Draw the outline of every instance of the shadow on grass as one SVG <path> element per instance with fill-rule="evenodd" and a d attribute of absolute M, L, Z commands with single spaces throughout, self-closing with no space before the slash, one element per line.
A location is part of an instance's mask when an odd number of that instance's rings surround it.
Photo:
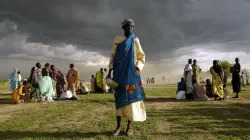
<path fill-rule="evenodd" d="M 0 96 L 9 96 L 13 94 L 10 93 L 0 93 Z"/>
<path fill-rule="evenodd" d="M 147 97 L 145 101 L 146 102 L 190 102 L 194 100 L 177 100 L 176 98 L 168 97 L 152 97 L 154 98 L 151 97 Z"/>
<path fill-rule="evenodd" d="M 100 104 L 105 105 L 113 104 L 114 102 L 114 100 L 106 99 L 102 100 L 94 99 L 88 99 L 87 102 L 96 103 Z"/>
<path fill-rule="evenodd" d="M 202 135 L 204 136 L 213 134 L 213 135 L 219 139 L 221 139 L 221 135 L 222 137 L 222 139 L 239 139 L 246 140 L 250 139 L 250 135 L 249 130 L 244 131 L 240 130 L 220 130 L 212 132 L 197 131 L 193 131 L 189 130 L 191 131 L 182 132 L 178 132 L 164 133 L 152 133 L 152 135 L 159 135 L 171 137 L 171 136 L 175 136 L 190 135 L 191 138 L 194 135 Z M 235 138 L 232 138 L 233 137 Z"/>
<path fill-rule="evenodd" d="M 27 131 L 23 132 L 17 131 L 0 131 L 0 137 L 4 139 L 14 139 L 35 138 L 48 138 L 46 139 L 55 138 L 92 138 L 96 136 L 111 136 L 112 134 L 112 132 L 39 132 Z"/>
<path fill-rule="evenodd" d="M 11 100 L 10 98 L 0 98 L 0 105 L 9 104 L 14 104 Z"/>

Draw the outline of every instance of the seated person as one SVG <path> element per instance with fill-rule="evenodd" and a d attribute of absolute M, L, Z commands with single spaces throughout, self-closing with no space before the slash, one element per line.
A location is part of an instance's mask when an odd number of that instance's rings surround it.
<path fill-rule="evenodd" d="M 208 99 L 208 98 L 205 91 L 203 87 L 198 83 L 197 82 L 196 80 L 193 80 L 193 84 L 194 82 L 193 87 L 193 94 L 194 100 L 207 101 Z"/>
<path fill-rule="evenodd" d="M 38 99 L 37 103 L 38 102 L 45 101 L 45 100 L 49 102 L 53 102 L 54 100 L 53 101 L 53 96 L 55 93 L 54 88 L 53 90 L 52 80 L 50 76 L 44 76 L 38 80 L 38 83 L 36 87 L 35 88 L 35 95 Z"/>
<path fill-rule="evenodd" d="M 12 93 L 12 98 L 11 98 L 14 102 L 15 103 L 19 103 L 17 104 L 22 103 L 25 101 L 22 99 L 21 100 L 21 96 L 25 96 L 25 95 L 27 92 L 27 88 L 26 87 L 28 82 L 26 81 L 24 81 L 23 84 L 14 91 Z"/>
<path fill-rule="evenodd" d="M 80 94 L 87 94 L 91 92 L 89 90 L 85 83 L 81 82 L 80 81 L 80 85 L 78 91 L 79 89 Z"/>
<path fill-rule="evenodd" d="M 185 78 L 181 78 L 181 82 L 178 83 L 178 85 L 176 93 L 177 94 L 176 97 L 177 100 L 182 99 L 186 99 L 185 92 L 186 94 L 186 83 L 184 79 Z"/>
<path fill-rule="evenodd" d="M 212 84 L 209 78 L 208 80 L 207 78 L 206 82 L 206 86 L 205 84 L 206 88 L 206 95 L 209 97 L 214 97 Z"/>

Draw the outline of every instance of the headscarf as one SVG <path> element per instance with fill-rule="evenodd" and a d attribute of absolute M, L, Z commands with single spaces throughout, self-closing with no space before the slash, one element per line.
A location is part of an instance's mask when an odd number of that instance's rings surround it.
<path fill-rule="evenodd" d="M 16 72 L 18 72 L 18 68 L 14 68 L 13 71 L 14 72 L 18 73 Z"/>
<path fill-rule="evenodd" d="M 124 21 L 122 23 L 122 27 L 123 27 L 128 23 L 130 23 L 134 25 L 134 21 L 131 19 L 124 19 Z"/>

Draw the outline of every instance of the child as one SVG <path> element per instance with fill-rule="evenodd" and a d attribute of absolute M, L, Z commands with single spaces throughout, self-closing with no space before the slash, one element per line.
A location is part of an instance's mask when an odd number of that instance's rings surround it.
<path fill-rule="evenodd" d="M 214 97 L 212 84 L 209 78 L 208 80 L 207 78 L 206 83 L 206 95 L 209 97 Z"/>
<path fill-rule="evenodd" d="M 25 96 L 25 94 L 29 93 L 27 91 L 27 87 L 26 87 L 28 82 L 26 81 L 24 81 L 22 85 L 14 91 L 12 93 L 12 99 L 15 103 L 20 104 L 18 103 L 22 103 L 25 101 L 22 99 L 20 99 L 20 96 Z"/>

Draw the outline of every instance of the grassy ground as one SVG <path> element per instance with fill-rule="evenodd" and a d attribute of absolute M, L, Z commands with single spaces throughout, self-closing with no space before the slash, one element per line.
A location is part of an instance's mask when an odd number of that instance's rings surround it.
<path fill-rule="evenodd" d="M 46 140 L 53 139 L 137 139 L 151 139 L 156 140 L 160 139 L 179 140 L 204 140 L 222 139 L 226 140 L 237 139 L 250 139 L 250 88 L 243 88 L 240 99 L 230 99 L 226 101 L 178 101 L 174 99 L 176 85 L 152 85 L 144 87 L 148 96 L 145 102 L 147 112 L 147 120 L 142 123 L 133 123 L 134 136 L 130 137 L 123 136 L 113 137 L 110 135 L 116 126 L 114 101 L 113 94 L 105 95 L 100 94 L 96 95 L 82 95 L 80 101 L 58 101 L 51 103 L 29 103 L 18 105 L 12 104 L 10 100 L 10 95 L 7 90 L 0 90 L 0 139 L 22 139 L 26 140 L 35 139 L 42 139 Z M 123 126 L 125 130 L 126 121 L 123 119 Z"/>

